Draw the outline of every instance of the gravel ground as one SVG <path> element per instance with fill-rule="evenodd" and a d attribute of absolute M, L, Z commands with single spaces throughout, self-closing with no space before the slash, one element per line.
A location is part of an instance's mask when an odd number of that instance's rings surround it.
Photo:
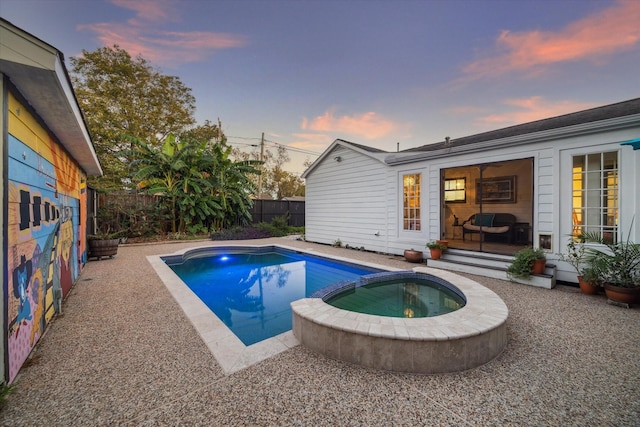
<path fill-rule="evenodd" d="M 469 275 L 501 296 L 509 308 L 507 349 L 485 366 L 461 373 L 429 376 L 400 374 L 370 370 L 326 358 L 299 346 L 231 375 L 225 375 L 145 258 L 152 254 L 167 254 L 186 247 L 209 245 L 213 242 L 183 242 L 158 244 L 121 246 L 116 258 L 89 262 L 63 305 L 64 313 L 54 320 L 18 377 L 14 393 L 0 413 L 0 424 L 9 426 L 182 425 L 396 425 L 467 425 L 640 426 L 640 308 L 625 309 L 607 304 L 605 296 L 583 296 L 576 287 L 561 286 L 548 290 Z M 259 243 L 273 242 L 406 269 L 414 267 L 399 257 L 361 252 L 291 240 L 269 239 Z"/>

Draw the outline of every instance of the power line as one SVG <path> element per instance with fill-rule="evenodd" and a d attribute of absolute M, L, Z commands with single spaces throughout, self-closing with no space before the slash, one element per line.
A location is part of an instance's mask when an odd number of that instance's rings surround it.
<path fill-rule="evenodd" d="M 224 135 L 228 138 L 234 138 L 248 140 L 261 140 L 261 138 L 257 137 L 248 137 L 234 136 Z"/>
<path fill-rule="evenodd" d="M 288 150 L 304 154 L 316 156 L 320 156 L 321 153 L 289 146 L 275 141 L 265 139 L 264 141 L 273 144 L 272 146 L 281 146 Z M 248 137 L 232 136 L 224 135 L 228 138 L 232 138 L 246 140 L 253 140 L 260 141 L 261 138 L 252 137 Z M 259 147 L 259 144 L 244 143 L 242 142 L 226 141 L 231 144 L 243 145 L 255 147 Z"/>
<path fill-rule="evenodd" d="M 276 141 L 268 140 L 264 141 L 269 142 L 279 146 L 282 146 L 289 150 L 295 151 L 307 154 L 319 156 L 321 155 L 321 153 L 315 152 L 294 147 L 291 147 Z"/>

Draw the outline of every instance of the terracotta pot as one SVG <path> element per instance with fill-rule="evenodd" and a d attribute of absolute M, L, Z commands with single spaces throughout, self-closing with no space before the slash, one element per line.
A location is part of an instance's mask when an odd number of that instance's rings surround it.
<path fill-rule="evenodd" d="M 583 280 L 582 276 L 577 276 L 578 280 L 579 286 L 583 294 L 593 295 L 598 293 L 600 289 L 600 286 L 591 284 Z"/>
<path fill-rule="evenodd" d="M 88 257 L 96 257 L 99 261 L 103 257 L 107 256 L 112 257 L 117 254 L 118 247 L 120 239 L 116 238 L 117 239 L 91 240 L 88 241 L 89 252 Z"/>
<path fill-rule="evenodd" d="M 448 240 L 439 240 L 435 241 L 439 244 L 440 244 L 444 246 L 448 247 L 448 242 L 449 244 Z"/>
<path fill-rule="evenodd" d="M 610 284 L 604 284 L 605 293 L 606 297 L 610 300 L 616 302 L 630 304 L 640 304 L 640 286 L 632 287 L 621 287 Z"/>
<path fill-rule="evenodd" d="M 538 259 L 534 261 L 532 270 L 532 274 L 538 275 L 543 274 L 544 274 L 546 263 L 546 259 Z"/>
<path fill-rule="evenodd" d="M 430 248 L 430 253 L 431 259 L 437 260 L 441 258 L 442 253 L 442 249 L 436 248 Z"/>
<path fill-rule="evenodd" d="M 410 249 L 412 250 L 405 250 L 404 252 L 404 256 L 407 261 L 413 263 L 419 263 L 423 261 L 423 252 L 421 251 L 414 250 Z"/>

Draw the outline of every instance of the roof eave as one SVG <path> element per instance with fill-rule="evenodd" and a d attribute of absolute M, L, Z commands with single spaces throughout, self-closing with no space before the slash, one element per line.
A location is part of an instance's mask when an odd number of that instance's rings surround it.
<path fill-rule="evenodd" d="M 484 141 L 473 144 L 454 146 L 430 151 L 404 154 L 400 153 L 386 157 L 385 162 L 389 165 L 397 165 L 432 159 L 455 156 L 459 154 L 481 152 L 507 147 L 511 147 L 543 142 L 563 138 L 579 136 L 611 130 L 617 130 L 640 125 L 640 114 L 626 116 L 575 125 L 499 139 Z"/>
<path fill-rule="evenodd" d="M 336 139 L 321 155 L 318 159 L 312 163 L 308 169 L 303 172 L 301 178 L 305 179 L 333 150 L 337 145 L 343 146 L 359 153 L 367 156 L 385 165 L 385 158 L 388 153 L 386 152 L 372 152 L 365 150 L 350 143 L 341 139 Z"/>
<path fill-rule="evenodd" d="M 2 20 L 0 24 L 0 73 L 6 75 L 65 148 L 88 175 L 99 176 L 103 173 L 81 111 L 74 93 L 64 62 L 62 53 L 44 42 Z"/>

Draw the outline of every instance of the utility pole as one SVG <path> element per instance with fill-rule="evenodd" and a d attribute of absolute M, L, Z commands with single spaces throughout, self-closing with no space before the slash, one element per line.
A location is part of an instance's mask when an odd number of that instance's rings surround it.
<path fill-rule="evenodd" d="M 263 164 L 260 165 L 260 170 L 261 172 L 258 178 L 258 199 L 262 198 L 261 197 L 262 191 L 262 175 L 264 171 Z M 264 132 L 262 132 L 260 150 L 260 161 L 263 162 L 264 156 Z"/>

